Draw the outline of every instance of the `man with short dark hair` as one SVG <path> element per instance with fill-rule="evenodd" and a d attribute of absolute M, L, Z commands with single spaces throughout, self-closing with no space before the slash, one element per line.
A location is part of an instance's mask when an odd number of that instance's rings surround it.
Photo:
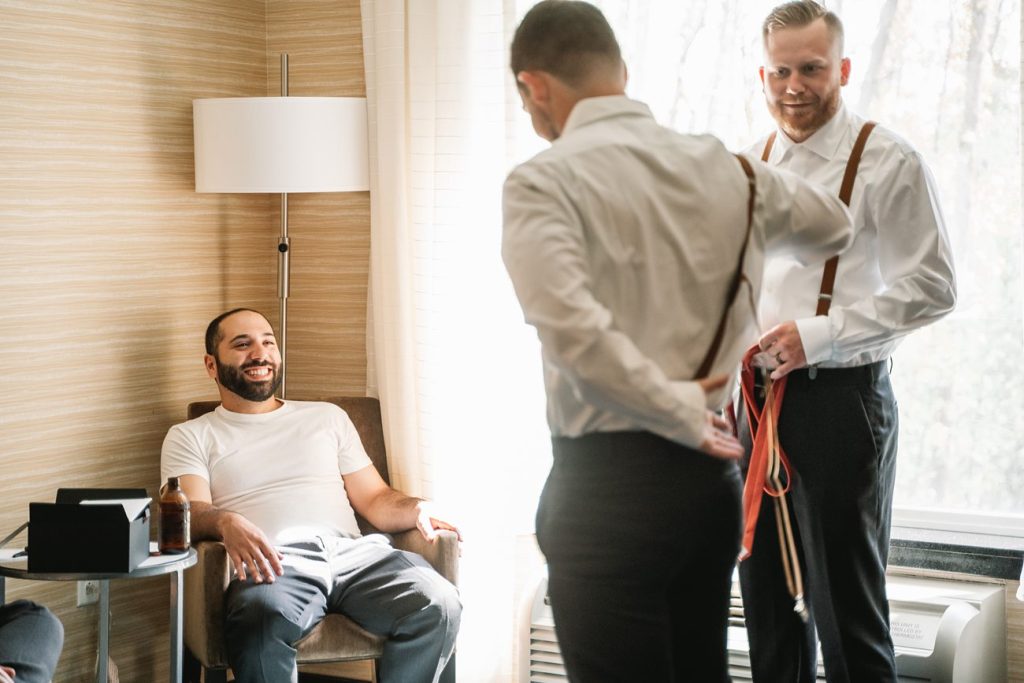
<path fill-rule="evenodd" d="M 933 178 L 920 155 L 908 143 L 882 126 L 875 127 L 844 107 L 840 91 L 850 78 L 851 62 L 843 53 L 843 26 L 838 17 L 813 0 L 802 0 L 777 6 L 763 22 L 764 60 L 760 73 L 768 108 L 779 127 L 750 150 L 772 166 L 786 169 L 845 197 L 855 222 L 852 246 L 825 267 L 799 263 L 783 256 L 769 258 L 760 306 L 763 331 L 759 344 L 766 357 L 775 359 L 770 381 L 785 379 L 784 402 L 778 420 L 778 437 L 792 467 L 788 510 L 779 519 L 791 518 L 810 619 L 805 622 L 793 609 L 801 606 L 787 590 L 787 564 L 780 556 L 775 505 L 765 496 L 758 515 L 751 556 L 739 565 L 754 681 L 813 681 L 816 677 L 816 631 L 820 638 L 827 679 L 834 683 L 851 681 L 896 682 L 895 659 L 889 629 L 885 583 L 899 418 L 889 376 L 889 357 L 903 336 L 951 312 L 956 299 L 952 257 Z"/>
<path fill-rule="evenodd" d="M 331 611 L 344 614 L 370 632 L 387 637 L 379 671 L 383 682 L 437 682 L 453 650 L 462 610 L 455 588 L 417 555 L 392 548 L 385 535 L 360 536 L 353 510 L 384 533 L 418 528 L 427 540 L 435 540 L 437 529 L 456 529 L 435 515 L 426 501 L 406 496 L 388 487 L 368 458 L 352 422 L 342 410 L 331 403 L 286 401 L 273 396 L 280 383 L 281 358 L 272 326 L 262 314 L 249 309 L 234 309 L 215 318 L 207 328 L 205 365 L 209 376 L 216 381 L 222 404 L 213 412 L 171 428 L 164 442 L 161 463 L 163 479 L 176 475 L 191 503 L 192 538 L 223 541 L 235 573 L 225 596 L 225 638 L 230 666 L 241 683 L 281 683 L 297 680 L 295 643 Z"/>
<path fill-rule="evenodd" d="M 50 683 L 56 667 L 63 643 L 63 627 L 60 621 L 45 607 L 26 600 L 19 600 L 0 606 L 0 683 Z"/>
<path fill-rule="evenodd" d="M 548 563 L 548 587 L 560 648 L 570 680 L 588 682 L 727 681 L 726 632 L 731 576 L 738 550 L 740 518 L 738 458 L 743 451 L 724 422 L 712 412 L 728 399 L 724 386 L 757 329 L 751 300 L 759 293 L 765 252 L 772 249 L 817 264 L 849 242 L 849 218 L 839 201 L 792 176 L 735 157 L 711 136 L 683 136 L 657 125 L 646 105 L 624 97 L 625 69 L 614 34 L 600 11 L 588 3 L 546 1 L 527 12 L 511 44 L 511 67 L 524 105 L 538 134 L 553 145 L 509 174 L 504 191 L 503 257 L 528 323 L 535 326 L 541 339 L 554 461 L 537 513 L 537 537 Z"/>

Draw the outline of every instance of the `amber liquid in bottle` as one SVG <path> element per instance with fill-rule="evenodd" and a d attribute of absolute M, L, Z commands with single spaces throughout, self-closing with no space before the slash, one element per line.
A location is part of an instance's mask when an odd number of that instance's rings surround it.
<path fill-rule="evenodd" d="M 190 505 L 188 499 L 180 487 L 179 477 L 170 477 L 166 485 L 162 488 L 159 503 L 159 534 L 158 549 L 163 554 L 177 554 L 186 553 L 190 546 Z"/>

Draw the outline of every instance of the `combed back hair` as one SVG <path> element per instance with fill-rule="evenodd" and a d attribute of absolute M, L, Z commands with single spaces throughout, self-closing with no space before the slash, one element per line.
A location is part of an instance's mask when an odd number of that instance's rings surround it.
<path fill-rule="evenodd" d="M 797 28 L 804 27 L 823 18 L 830 32 L 833 44 L 837 47 L 841 57 L 844 53 L 844 29 L 841 21 L 835 13 L 828 10 L 821 4 L 814 0 L 796 0 L 778 6 L 770 12 L 763 24 L 763 40 L 766 48 L 769 36 L 772 32 L 788 28 Z"/>
<path fill-rule="evenodd" d="M 247 311 L 255 313 L 262 316 L 266 319 L 261 312 L 248 308 L 240 307 L 225 312 L 219 315 L 212 320 L 207 327 L 205 335 L 205 350 L 207 354 L 216 356 L 216 349 L 223 337 L 220 328 L 222 321 L 231 316 L 237 313 Z"/>
<path fill-rule="evenodd" d="M 621 68 L 622 61 L 621 52 L 613 31 L 601 11 L 589 3 L 575 0 L 544 0 L 529 10 L 516 30 L 511 46 L 510 64 L 514 76 L 523 71 L 546 71 L 573 88 L 583 85 L 596 70 Z"/>

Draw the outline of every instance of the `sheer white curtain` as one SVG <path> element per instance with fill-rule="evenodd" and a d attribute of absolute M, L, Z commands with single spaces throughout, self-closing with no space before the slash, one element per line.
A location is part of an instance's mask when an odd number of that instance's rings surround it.
<path fill-rule="evenodd" d="M 368 338 L 370 390 L 381 396 L 393 483 L 401 490 L 438 500 L 465 535 L 459 578 L 465 613 L 458 648 L 459 678 L 476 682 L 511 680 L 517 639 L 516 622 L 517 549 L 532 530 L 532 516 L 550 458 L 537 342 L 531 329 L 526 327 L 500 260 L 500 193 L 517 129 L 508 123 L 523 117 L 506 65 L 506 48 L 515 19 L 502 0 L 362 0 L 362 13 L 371 145 L 371 287 Z"/>

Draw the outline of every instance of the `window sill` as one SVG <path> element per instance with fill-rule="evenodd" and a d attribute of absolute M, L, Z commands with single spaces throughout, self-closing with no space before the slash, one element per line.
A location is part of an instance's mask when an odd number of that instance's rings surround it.
<path fill-rule="evenodd" d="M 975 533 L 943 531 L 894 526 L 892 530 L 888 565 L 893 566 L 955 572 L 1000 579 L 1017 580 L 1021 577 L 1022 560 L 1024 560 L 1024 539 Z"/>

